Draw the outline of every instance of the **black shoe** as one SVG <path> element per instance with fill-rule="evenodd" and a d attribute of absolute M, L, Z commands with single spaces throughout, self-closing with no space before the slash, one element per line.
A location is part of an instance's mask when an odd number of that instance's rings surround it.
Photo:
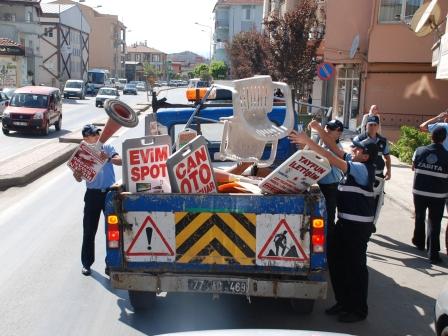
<path fill-rule="evenodd" d="M 343 310 L 343 306 L 337 303 L 336 304 L 329 308 L 325 310 L 325 313 L 328 315 L 336 315 L 342 312 Z"/>
<path fill-rule="evenodd" d="M 105 271 L 104 271 L 107 276 L 110 276 L 110 268 L 107 266 L 106 265 Z"/>
<path fill-rule="evenodd" d="M 90 276 L 91 275 L 91 271 L 89 267 L 83 267 L 82 270 L 82 274 L 86 276 Z"/>
<path fill-rule="evenodd" d="M 443 260 L 439 257 L 441 256 L 437 256 L 437 257 L 430 258 L 429 260 L 431 264 L 439 264 L 443 263 Z"/>
<path fill-rule="evenodd" d="M 345 312 L 340 314 L 338 320 L 339 322 L 348 323 L 352 323 L 361 321 L 366 319 L 367 316 L 366 315 L 362 315 L 352 312 L 350 313 L 346 312 Z"/>
<path fill-rule="evenodd" d="M 417 244 L 414 238 L 412 238 L 412 243 L 418 250 L 423 251 L 425 250 L 425 246 L 424 246 Z"/>

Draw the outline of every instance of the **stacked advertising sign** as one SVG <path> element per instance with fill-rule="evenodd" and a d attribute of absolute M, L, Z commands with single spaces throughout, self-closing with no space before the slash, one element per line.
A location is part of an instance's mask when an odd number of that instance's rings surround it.
<path fill-rule="evenodd" d="M 130 192 L 169 193 L 171 192 L 170 182 L 167 170 L 167 160 L 171 153 L 171 138 L 167 135 L 157 135 L 131 139 L 127 139 L 123 144 L 123 179 L 126 190 Z"/>
<path fill-rule="evenodd" d="M 69 160 L 67 164 L 69 168 L 73 171 L 77 171 L 81 172 L 82 176 L 81 177 L 88 182 L 92 182 L 105 163 L 108 157 L 102 158 L 101 153 L 96 149 L 95 145 L 90 145 L 83 141 L 82 141 L 77 149 L 73 154 Z"/>
<path fill-rule="evenodd" d="M 217 192 L 217 188 L 210 157 L 207 146 L 207 142 L 203 136 L 198 136 L 186 144 L 179 150 L 169 157 L 167 161 L 168 171 L 170 179 L 172 191 L 178 193 L 213 193 Z"/>
<path fill-rule="evenodd" d="M 319 156 L 314 152 L 309 150 L 299 150 L 266 177 L 262 181 L 259 186 L 263 192 L 270 194 L 277 194 L 300 193 L 307 189 L 311 185 L 316 183 L 329 172 L 331 168 L 327 159 Z"/>

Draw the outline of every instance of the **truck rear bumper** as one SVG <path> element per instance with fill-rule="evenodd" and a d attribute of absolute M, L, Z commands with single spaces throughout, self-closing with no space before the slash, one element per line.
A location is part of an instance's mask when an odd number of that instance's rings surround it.
<path fill-rule="evenodd" d="M 139 273 L 119 272 L 111 271 L 111 281 L 114 288 L 129 290 L 153 292 L 159 293 L 164 292 L 188 292 L 226 294 L 267 297 L 290 298 L 315 299 L 322 299 L 326 298 L 327 288 L 327 281 L 284 280 L 258 279 L 246 277 L 230 276 L 199 276 L 187 274 L 167 274 L 155 275 L 144 273 Z"/>

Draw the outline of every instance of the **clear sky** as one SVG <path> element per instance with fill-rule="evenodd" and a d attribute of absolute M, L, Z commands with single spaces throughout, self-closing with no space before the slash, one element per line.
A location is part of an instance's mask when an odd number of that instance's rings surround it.
<path fill-rule="evenodd" d="M 134 42 L 147 40 L 147 45 L 166 53 L 180 52 L 189 50 L 208 58 L 210 47 L 210 28 L 197 26 L 195 22 L 211 27 L 213 26 L 213 8 L 217 0 L 86 0 L 83 4 L 92 7 L 100 5 L 103 7 L 95 8 L 99 13 L 118 15 L 120 20 L 126 25 L 128 30 L 126 39 L 128 46 Z M 49 3 L 53 0 L 42 0 L 42 3 Z"/>

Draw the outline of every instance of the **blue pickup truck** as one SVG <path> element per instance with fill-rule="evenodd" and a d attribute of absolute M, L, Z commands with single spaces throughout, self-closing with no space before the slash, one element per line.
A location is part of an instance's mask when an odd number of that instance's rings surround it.
<path fill-rule="evenodd" d="M 309 191 L 299 194 L 264 195 L 250 194 L 156 194 L 123 192 L 122 187 L 118 186 L 107 195 L 106 209 L 107 263 L 110 269 L 111 284 L 115 288 L 128 290 L 131 304 L 136 311 L 150 308 L 159 292 L 191 292 L 218 296 L 222 294 L 289 299 L 294 309 L 301 313 L 311 313 L 316 299 L 325 298 L 327 290 L 325 245 L 326 215 L 324 198 L 317 186 L 312 186 Z M 211 157 L 219 150 L 220 140 L 216 135 L 221 125 L 212 122 L 232 115 L 232 108 L 228 106 L 205 106 L 200 112 L 193 128 L 197 127 L 207 140 Z M 159 128 L 175 139 L 178 132 L 182 130 L 194 111 L 192 107 L 159 108 L 156 115 Z M 289 157 L 296 150 L 286 138 L 278 142 L 276 165 Z M 272 121 L 281 124 L 285 114 L 285 106 L 276 106 L 269 115 Z M 269 156 L 269 147 L 264 155 Z"/>

